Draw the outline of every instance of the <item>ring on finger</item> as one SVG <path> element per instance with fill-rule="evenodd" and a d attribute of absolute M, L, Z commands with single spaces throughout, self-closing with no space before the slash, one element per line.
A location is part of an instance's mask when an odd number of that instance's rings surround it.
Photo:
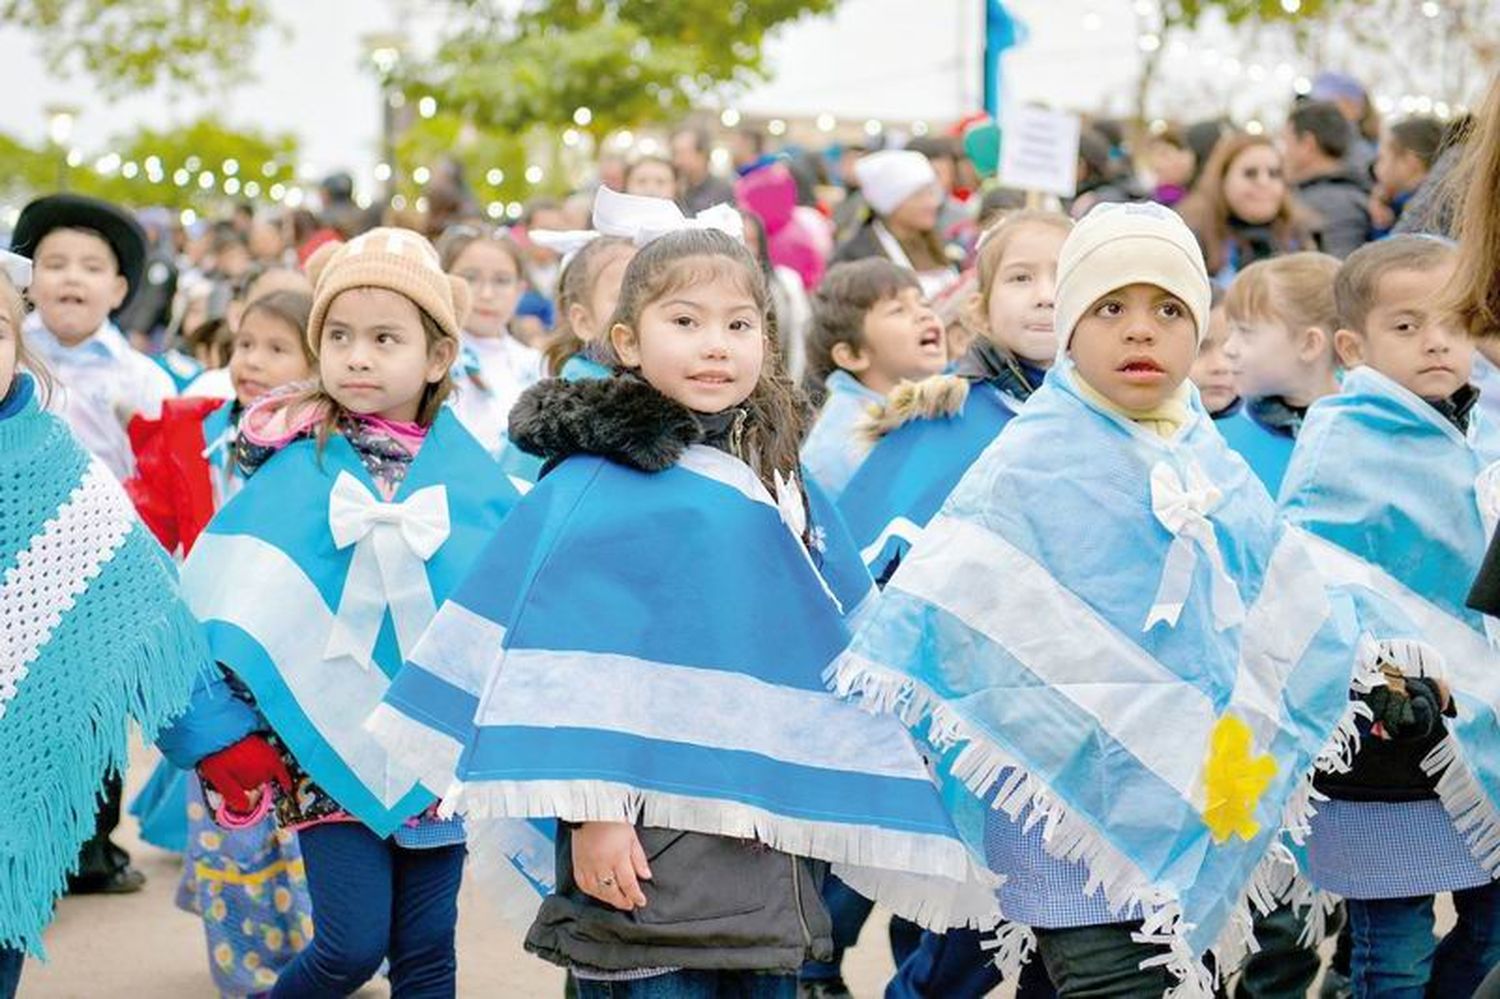
<path fill-rule="evenodd" d="M 598 878 L 599 884 L 605 887 L 613 887 L 616 883 L 615 878 L 611 875 L 606 874 L 601 876 Z"/>

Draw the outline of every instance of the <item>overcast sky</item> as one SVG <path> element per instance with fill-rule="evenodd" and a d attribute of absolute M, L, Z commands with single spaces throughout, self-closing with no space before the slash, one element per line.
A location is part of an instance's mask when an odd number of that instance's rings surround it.
<path fill-rule="evenodd" d="M 31 38 L 12 28 L 0 28 L 0 92 L 10 97 L 0 107 L 0 129 L 36 141 L 46 136 L 45 105 L 58 101 L 83 107 L 73 141 L 87 152 L 101 150 L 107 138 L 140 123 L 161 126 L 187 121 L 212 108 L 229 124 L 295 132 L 312 173 L 343 166 L 365 176 L 376 160 L 379 104 L 374 78 L 361 67 L 361 35 L 395 26 L 397 0 L 270 0 L 285 33 L 268 34 L 257 50 L 252 81 L 226 95 L 178 96 L 169 102 L 153 95 L 105 105 L 86 79 L 55 79 L 43 70 Z M 844 0 L 835 16 L 804 20 L 782 31 L 768 46 L 773 79 L 734 102 L 745 110 L 788 115 L 830 112 L 843 117 L 950 120 L 977 107 L 980 97 L 984 0 Z M 1030 41 L 1007 57 L 1006 82 L 1012 96 L 1069 108 L 1124 113 L 1131 109 L 1138 58 L 1136 16 L 1127 0 L 1010 0 L 1010 7 L 1030 28 Z M 1252 59 L 1218 61 L 1236 51 L 1234 38 L 1223 38 L 1219 53 L 1210 40 L 1180 40 L 1169 50 L 1172 84 L 1162 90 L 1167 112 L 1200 115 L 1230 103 L 1240 115 L 1278 114 L 1295 76 L 1312 71 L 1269 43 L 1257 43 Z M 433 31 L 419 13 L 406 27 L 419 46 Z M 423 0 L 403 0 L 420 12 Z"/>

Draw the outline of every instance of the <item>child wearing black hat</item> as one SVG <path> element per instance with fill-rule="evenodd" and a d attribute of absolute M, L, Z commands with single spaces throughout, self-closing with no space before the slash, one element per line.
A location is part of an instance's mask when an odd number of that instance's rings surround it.
<path fill-rule="evenodd" d="M 77 195 L 57 194 L 34 200 L 22 212 L 15 227 L 12 250 L 33 260 L 34 272 L 30 293 L 35 309 L 24 330 L 27 343 L 55 375 L 59 386 L 50 406 L 67 422 L 82 444 L 123 481 L 133 472 L 133 459 L 124 423 L 133 414 L 155 417 L 163 399 L 175 395 L 174 383 L 164 371 L 132 347 L 112 320 L 127 304 L 141 283 L 147 243 L 140 227 L 126 211 L 106 202 Z"/>
<path fill-rule="evenodd" d="M 143 231 L 130 214 L 107 202 L 76 195 L 60 194 L 36 199 L 23 209 L 12 236 L 12 250 L 34 262 L 29 296 L 36 308 L 23 325 L 24 342 L 55 378 L 47 406 L 67 423 L 78 441 L 122 481 L 133 473 L 134 461 L 125 423 L 136 413 L 155 418 L 163 400 L 176 394 L 168 373 L 131 347 L 112 319 L 126 305 L 142 281 L 146 244 Z M 118 894 L 138 891 L 145 876 L 130 866 L 130 855 L 109 839 L 119 820 L 122 787 L 119 775 L 107 777 L 101 790 L 94 837 L 83 845 L 76 874 L 69 877 L 69 892 Z"/>

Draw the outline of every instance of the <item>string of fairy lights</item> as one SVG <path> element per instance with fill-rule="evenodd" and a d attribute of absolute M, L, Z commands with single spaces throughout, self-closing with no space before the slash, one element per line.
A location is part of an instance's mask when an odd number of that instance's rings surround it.
<path fill-rule="evenodd" d="M 216 201 L 246 201 L 295 209 L 307 204 L 321 175 L 317 164 L 276 157 L 255 163 L 191 153 L 174 158 L 162 153 L 129 157 L 116 150 L 90 156 L 71 142 L 80 110 L 64 104 L 45 107 L 50 145 L 67 170 L 90 169 L 101 178 L 116 178 L 175 193 L 176 197 L 159 196 L 162 202 L 193 202 L 180 210 L 183 223 L 190 224 Z M 1237 92 L 1249 84 L 1305 95 L 1312 88 L 1312 67 L 1294 52 L 1275 52 L 1269 43 L 1260 59 L 1247 58 L 1230 45 L 1167 37 L 1163 4 L 1176 0 L 1130 0 L 1136 26 L 1135 45 L 1142 58 L 1170 56 L 1176 71 L 1194 70 Z M 388 34 L 374 34 L 364 38 L 366 56 L 379 81 L 385 132 L 379 157 L 355 198 L 367 207 L 375 190 L 383 193 L 395 211 L 427 209 L 425 196 L 409 196 L 402 189 L 424 189 L 434 177 L 430 165 L 401 166 L 396 155 L 396 128 L 401 115 L 430 121 L 442 111 L 435 95 L 410 95 L 392 84 L 405 54 L 405 39 Z M 927 121 L 890 122 L 881 119 L 841 116 L 829 111 L 800 116 L 754 115 L 726 106 L 713 122 L 727 132 L 751 123 L 775 140 L 825 146 L 854 141 L 882 142 L 929 134 Z M 563 156 L 552 158 L 552 167 L 582 173 L 598 156 L 666 156 L 665 130 L 621 128 L 596 139 L 591 129 L 597 116 L 591 107 L 579 106 L 571 114 L 571 124 L 556 133 Z M 532 161 L 517 171 L 491 166 L 482 170 L 478 193 L 483 210 L 496 221 L 517 219 L 524 203 L 548 178 L 548 166 Z M 1424 114 L 1447 120 L 1467 111 L 1462 102 L 1429 93 L 1389 91 L 1378 78 L 1370 98 L 1382 117 Z M 1077 24 L 1086 35 L 1113 33 L 1123 10 L 1108 0 L 1087 0 Z M 1424 0 L 1412 10 L 1440 30 L 1452 0 Z M 722 142 L 710 154 L 717 169 L 728 170 L 731 156 Z M 1242 123 L 1252 133 L 1264 133 L 1269 126 L 1260 116 L 1248 116 Z M 1278 0 L 1283 11 L 1296 15 L 1309 0 Z M 0 204 L 0 225 L 13 224 L 16 209 Z"/>

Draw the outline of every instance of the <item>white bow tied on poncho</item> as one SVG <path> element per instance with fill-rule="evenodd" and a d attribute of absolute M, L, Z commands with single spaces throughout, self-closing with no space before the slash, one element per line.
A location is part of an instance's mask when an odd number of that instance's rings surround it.
<path fill-rule="evenodd" d="M 1188 463 L 1182 475 L 1168 461 L 1160 461 L 1152 469 L 1150 476 L 1152 509 L 1156 519 L 1175 537 L 1168 551 L 1156 596 L 1143 628 L 1146 632 L 1162 621 L 1174 628 L 1189 596 L 1200 550 L 1208 558 L 1211 570 L 1211 606 L 1216 628 L 1221 631 L 1242 623 L 1245 615 L 1244 605 L 1236 584 L 1228 574 L 1209 514 L 1223 501 L 1223 495 L 1196 464 Z"/>
<path fill-rule="evenodd" d="M 595 196 L 592 230 L 537 230 L 529 234 L 533 241 L 562 255 L 564 269 L 574 254 L 600 235 L 628 239 L 637 247 L 642 247 L 661 237 L 677 231 L 712 229 L 723 232 L 740 242 L 744 241 L 743 219 L 739 212 L 727 203 L 712 206 L 694 216 L 686 216 L 674 202 L 668 199 L 626 194 L 601 186 Z"/>
<path fill-rule="evenodd" d="M 389 608 L 401 648 L 411 649 L 437 610 L 423 566 L 449 537 L 450 527 L 446 488 L 440 485 L 420 489 L 403 502 L 382 502 L 347 471 L 339 474 L 329 498 L 329 525 L 337 549 L 355 548 L 333 626 L 324 654 L 326 660 L 348 655 L 369 669 L 385 612 Z"/>

